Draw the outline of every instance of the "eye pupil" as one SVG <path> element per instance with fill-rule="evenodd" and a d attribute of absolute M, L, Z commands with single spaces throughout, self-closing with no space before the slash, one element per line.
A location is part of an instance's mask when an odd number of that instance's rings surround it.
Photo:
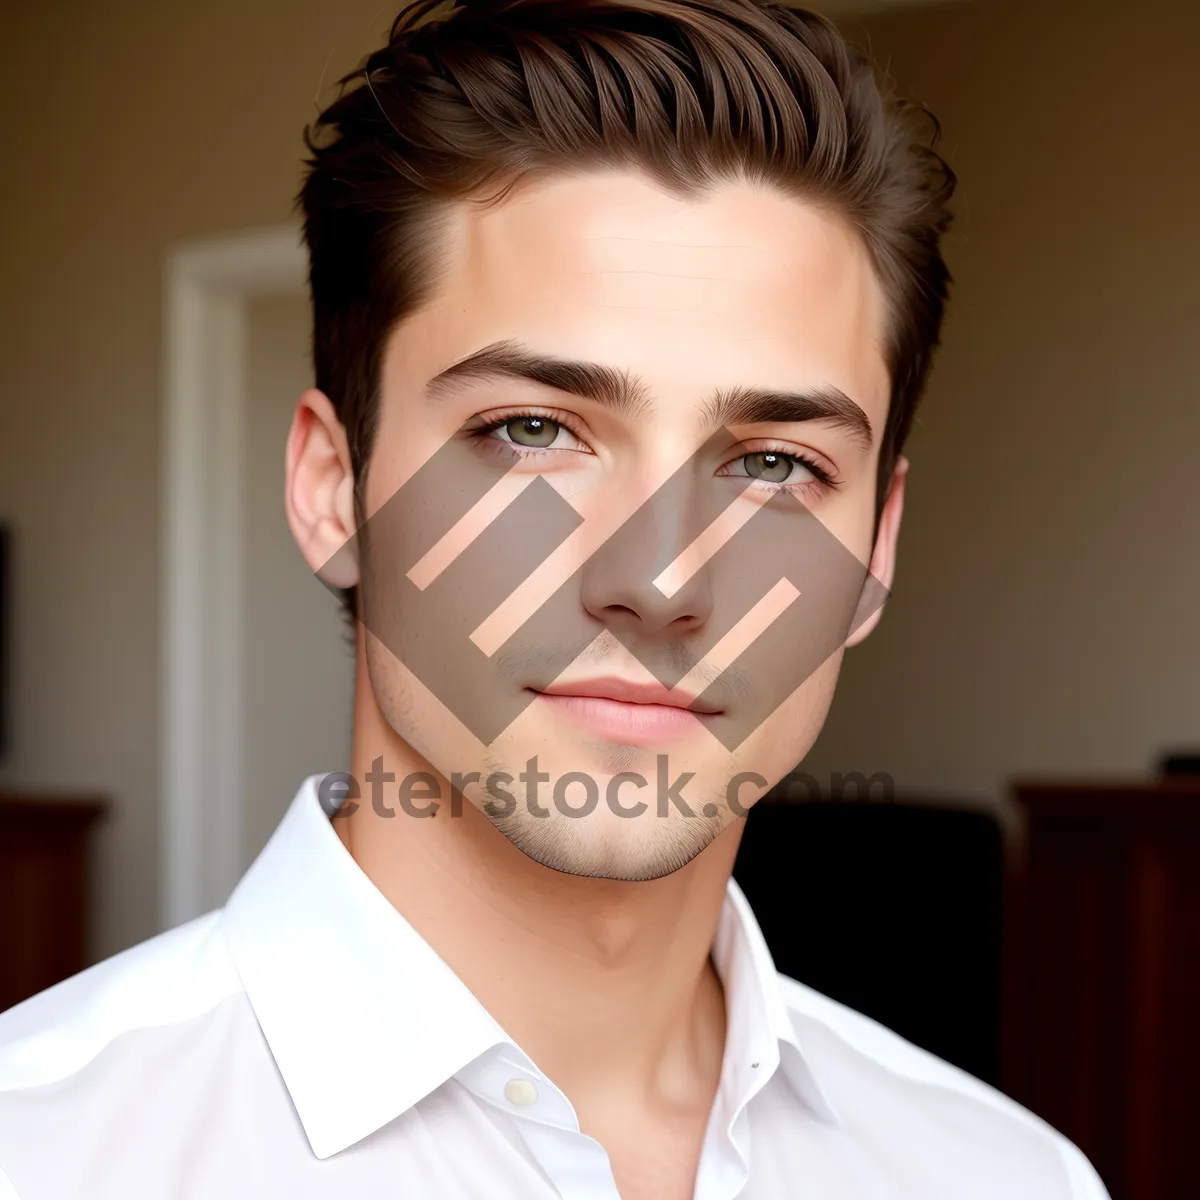
<path fill-rule="evenodd" d="M 544 447 L 550 445 L 556 440 L 560 427 L 558 423 L 546 418 L 535 416 L 524 416 L 508 421 L 505 427 L 509 438 L 515 443 L 520 445 Z"/>
<path fill-rule="evenodd" d="M 745 463 L 747 474 L 753 477 L 762 479 L 767 482 L 780 483 L 786 481 L 790 475 L 793 463 L 788 456 L 775 452 L 760 452 L 745 455 Z"/>

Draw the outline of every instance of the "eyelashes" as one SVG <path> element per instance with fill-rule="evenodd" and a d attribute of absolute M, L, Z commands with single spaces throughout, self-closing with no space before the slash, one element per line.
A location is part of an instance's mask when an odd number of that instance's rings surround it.
<path fill-rule="evenodd" d="M 743 453 L 722 466 L 718 474 L 741 478 L 756 478 L 761 486 L 796 488 L 810 487 L 815 483 L 831 488 L 837 486 L 828 472 L 812 458 L 784 447 L 767 446 Z M 774 458 L 807 471 L 812 479 L 792 482 L 765 479 L 765 472 L 771 470 L 773 465 L 761 460 Z M 746 463 L 744 471 L 736 471 L 728 469 L 739 463 Z M 755 460 L 760 460 L 753 466 L 749 464 Z"/>
<path fill-rule="evenodd" d="M 571 454 L 594 455 L 570 414 L 559 411 L 525 406 L 473 417 L 464 428 L 465 435 L 482 449 L 492 449 L 511 457 L 529 460 L 548 454 Z M 717 472 L 717 476 L 754 479 L 751 485 L 799 492 L 836 489 L 841 483 L 817 458 L 777 443 L 768 443 L 742 452 L 723 463 Z M 764 479 L 764 459 L 781 460 L 807 473 L 809 478 L 791 482 Z M 573 445 L 556 445 L 564 434 Z M 778 463 L 766 465 L 766 470 L 776 469 Z M 744 463 L 743 470 L 730 469 Z M 758 460 L 752 468 L 747 460 Z"/>
<path fill-rule="evenodd" d="M 564 430 L 581 445 L 586 447 L 586 440 L 567 414 L 552 410 L 525 407 L 493 413 L 486 419 L 476 416 L 467 426 L 468 435 L 478 441 L 491 440 L 500 441 L 517 452 L 531 450 L 536 454 L 552 449 L 557 451 L 566 447 L 540 446 L 532 442 L 523 444 L 508 438 L 493 438 L 493 434 L 511 425 L 521 422 L 538 422 L 555 426 L 560 430 Z M 590 452 L 590 450 L 580 450 L 572 452 Z"/>
<path fill-rule="evenodd" d="M 582 446 L 586 445 L 580 435 L 562 420 L 531 411 L 526 411 L 497 418 L 473 432 L 477 438 L 489 438 L 502 431 L 508 433 L 507 437 L 495 439 L 513 447 L 514 451 L 539 453 L 550 450 L 567 451 L 578 453 L 591 452 L 570 446 L 555 446 L 560 434 L 565 433 L 572 440 Z M 515 435 L 519 433 L 521 441 Z"/>

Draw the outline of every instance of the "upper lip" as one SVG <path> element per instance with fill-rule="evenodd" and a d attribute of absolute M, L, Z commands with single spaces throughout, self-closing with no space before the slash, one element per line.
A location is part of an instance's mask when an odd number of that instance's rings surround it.
<path fill-rule="evenodd" d="M 637 683 L 613 677 L 558 682 L 536 690 L 545 694 L 601 698 L 628 703 L 641 704 L 656 704 L 690 710 L 698 714 L 715 714 L 723 711 L 720 707 L 707 703 L 686 692 L 673 691 L 658 683 Z"/>

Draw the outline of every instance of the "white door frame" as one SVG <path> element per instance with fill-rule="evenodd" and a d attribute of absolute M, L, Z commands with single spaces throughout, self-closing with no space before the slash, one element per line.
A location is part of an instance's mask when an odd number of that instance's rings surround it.
<path fill-rule="evenodd" d="M 170 928 L 223 904 L 244 868 L 243 567 L 247 306 L 256 297 L 305 294 L 307 259 L 297 227 L 289 224 L 182 244 L 169 253 L 165 273 L 162 476 L 163 480 L 160 813 L 160 928 Z"/>

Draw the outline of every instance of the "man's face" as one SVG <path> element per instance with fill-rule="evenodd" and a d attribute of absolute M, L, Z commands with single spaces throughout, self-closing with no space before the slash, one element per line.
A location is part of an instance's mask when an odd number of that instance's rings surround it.
<path fill-rule="evenodd" d="M 365 487 L 360 591 L 372 690 L 386 723 L 487 815 L 524 853 L 562 872 L 626 879 L 654 878 L 679 868 L 807 753 L 824 720 L 872 552 L 876 471 L 889 394 L 882 294 L 862 242 L 837 215 L 746 183 L 723 184 L 701 201 L 678 201 L 637 174 L 611 172 L 523 183 L 490 211 L 461 205 L 450 210 L 441 247 L 444 275 L 431 302 L 396 327 L 382 370 L 379 422 Z M 484 351 L 483 369 L 454 369 Z"/>

